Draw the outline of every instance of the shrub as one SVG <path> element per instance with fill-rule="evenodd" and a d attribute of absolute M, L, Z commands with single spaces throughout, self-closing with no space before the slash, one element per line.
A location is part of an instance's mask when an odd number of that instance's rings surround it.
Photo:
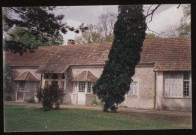
<path fill-rule="evenodd" d="M 41 101 L 43 108 L 44 111 L 48 111 L 52 109 L 53 105 L 55 105 L 55 109 L 59 109 L 60 107 L 59 108 L 60 102 L 60 100 L 62 100 L 64 95 L 65 95 L 63 90 L 58 87 L 60 86 L 54 84 L 50 85 L 49 86 L 44 88 L 45 89 L 39 89 L 37 90 L 37 94 L 36 96 L 38 99 L 40 103 Z"/>
<path fill-rule="evenodd" d="M 12 101 L 12 100 L 11 96 L 7 96 L 3 99 L 6 101 Z"/>
<path fill-rule="evenodd" d="M 34 98 L 32 98 L 28 100 L 28 103 L 35 103 L 35 102 Z"/>

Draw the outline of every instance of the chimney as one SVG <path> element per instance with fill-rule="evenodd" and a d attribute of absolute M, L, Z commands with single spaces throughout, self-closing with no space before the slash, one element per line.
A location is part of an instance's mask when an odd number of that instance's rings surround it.
<path fill-rule="evenodd" d="M 72 39 L 69 39 L 67 43 L 67 45 L 74 45 L 75 43 L 76 42 Z"/>

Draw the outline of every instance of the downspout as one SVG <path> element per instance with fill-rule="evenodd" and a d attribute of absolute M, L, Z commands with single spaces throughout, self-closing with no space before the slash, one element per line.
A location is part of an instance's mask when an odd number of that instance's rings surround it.
<path fill-rule="evenodd" d="M 42 86 L 42 72 L 41 74 L 40 85 L 40 90 Z"/>
<path fill-rule="evenodd" d="M 155 72 L 154 75 L 154 81 L 155 79 L 154 84 L 154 109 L 156 109 L 156 71 L 153 72 Z"/>

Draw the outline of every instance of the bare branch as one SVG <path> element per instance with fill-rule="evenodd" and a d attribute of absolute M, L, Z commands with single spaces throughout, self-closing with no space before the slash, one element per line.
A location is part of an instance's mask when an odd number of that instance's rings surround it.
<path fill-rule="evenodd" d="M 150 10 L 153 5 L 152 5 L 148 8 L 147 15 L 148 15 Z"/>
<path fill-rule="evenodd" d="M 152 10 L 153 11 L 145 16 L 146 18 L 151 15 L 151 20 L 148 22 L 151 22 L 153 17 L 154 12 L 156 11 L 161 4 L 159 4 Z M 150 6 L 150 8 L 151 8 L 151 7 Z"/>
<path fill-rule="evenodd" d="M 182 5 L 180 3 L 177 8 L 178 8 Z"/>
<path fill-rule="evenodd" d="M 160 34 L 152 30 L 147 26 L 147 29 L 152 32 L 158 35 L 160 35 Z"/>

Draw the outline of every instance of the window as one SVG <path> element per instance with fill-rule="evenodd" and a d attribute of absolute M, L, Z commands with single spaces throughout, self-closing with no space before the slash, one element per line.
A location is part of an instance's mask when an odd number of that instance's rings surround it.
<path fill-rule="evenodd" d="M 138 82 L 132 82 L 130 85 L 130 89 L 128 93 L 128 96 L 137 96 L 138 94 Z"/>
<path fill-rule="evenodd" d="M 56 74 L 52 74 L 52 79 L 58 79 L 58 75 Z"/>
<path fill-rule="evenodd" d="M 190 76 L 189 72 L 184 72 L 183 75 L 183 96 L 185 97 L 189 97 L 190 95 Z"/>
<path fill-rule="evenodd" d="M 19 88 L 20 90 L 24 90 L 25 86 L 25 82 L 24 81 L 20 81 L 22 82 L 19 82 Z"/>
<path fill-rule="evenodd" d="M 190 78 L 191 80 L 190 74 L 191 76 L 190 72 L 164 72 L 164 96 L 167 97 L 189 97 L 191 93 L 191 83 Z"/>
<path fill-rule="evenodd" d="M 63 74 L 62 73 L 61 79 L 65 79 L 65 75 Z"/>
<path fill-rule="evenodd" d="M 49 79 L 49 74 L 47 73 L 44 74 L 44 79 Z"/>
<path fill-rule="evenodd" d="M 91 93 L 91 82 L 88 82 L 87 91 L 87 93 Z"/>
<path fill-rule="evenodd" d="M 85 82 L 79 82 L 79 87 L 78 92 L 85 92 Z"/>

